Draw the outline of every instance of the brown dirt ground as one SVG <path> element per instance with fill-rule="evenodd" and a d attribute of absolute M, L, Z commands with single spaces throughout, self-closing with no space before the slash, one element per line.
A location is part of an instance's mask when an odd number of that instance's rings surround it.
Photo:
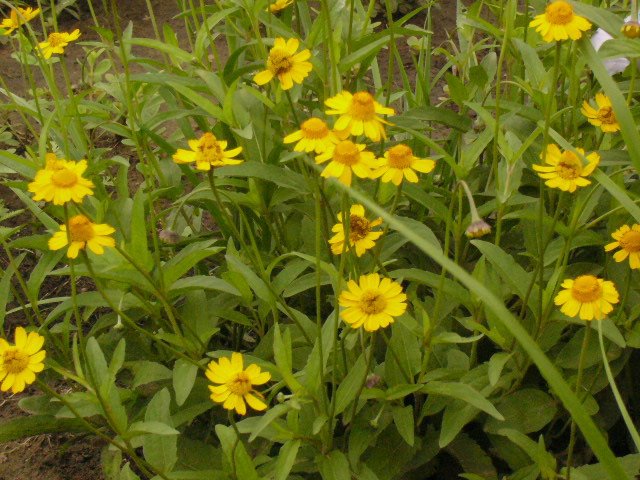
<path fill-rule="evenodd" d="M 19 441 L 0 444 L 0 480 L 24 480 L 36 478 L 40 480 L 99 480 L 103 478 L 100 465 L 100 453 L 103 445 L 96 439 L 66 434 L 54 435 L 43 435 Z M 140 37 L 155 37 L 145 0 L 119 0 L 120 21 L 123 28 L 131 20 L 134 24 L 134 35 Z M 11 91 L 20 94 L 26 90 L 19 65 L 11 57 L 11 44 L 0 45 L 1 75 Z M 185 27 L 183 21 L 174 17 L 180 12 L 175 2 L 168 0 L 152 0 L 151 2 L 160 30 L 164 24 L 170 24 L 180 40 L 185 38 Z M 455 24 L 455 0 L 441 0 L 438 11 L 435 15 L 437 30 L 434 34 L 434 45 L 442 43 L 453 31 Z M 80 10 L 80 20 L 67 16 L 60 19 L 61 27 L 68 31 L 78 28 L 83 32 L 82 41 L 98 40 L 97 34 L 91 30 L 93 23 L 88 12 Z M 0 397 L 0 422 L 24 414 L 17 405 L 21 395 Z M 83 56 L 82 47 L 71 44 L 66 51 L 66 59 L 72 78 L 79 78 Z M 21 208 L 21 204 L 8 188 L 0 185 L 0 200 L 11 210 Z M 43 286 L 43 292 L 68 289 L 68 285 L 57 283 Z M 407 44 L 399 41 L 400 52 L 408 59 Z M 442 66 L 442 58 L 434 59 L 434 73 Z M 16 225 L 29 221 L 28 216 L 15 218 Z M 7 324 L 22 323 L 20 318 L 7 318 Z M 7 259 L 0 257 L 0 268 L 5 268 Z M 386 69 L 386 62 L 382 61 L 381 67 Z M 433 92 L 434 98 L 438 96 L 438 92 Z"/>

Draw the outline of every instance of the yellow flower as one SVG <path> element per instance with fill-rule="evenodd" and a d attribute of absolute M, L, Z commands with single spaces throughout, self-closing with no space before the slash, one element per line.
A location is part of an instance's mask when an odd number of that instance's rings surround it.
<path fill-rule="evenodd" d="M 584 101 L 581 111 L 587 118 L 589 123 L 597 127 L 600 127 L 602 131 L 612 133 L 620 130 L 620 126 L 614 113 L 610 99 L 602 93 L 598 93 L 595 98 L 598 108 L 597 110 L 590 105 L 587 101 Z"/>
<path fill-rule="evenodd" d="M 350 134 L 355 136 L 364 134 L 373 141 L 380 141 L 381 138 L 386 138 L 383 124 L 391 124 L 377 115 L 394 115 L 394 111 L 392 108 L 384 107 L 376 101 L 370 93 L 363 91 L 352 94 L 346 91 L 343 91 L 335 96 L 326 100 L 324 104 L 331 109 L 325 112 L 329 115 L 340 115 L 334 126 L 336 130 L 343 130 Z"/>
<path fill-rule="evenodd" d="M 42 200 L 53 202 L 54 205 L 62 205 L 70 201 L 81 202 L 85 196 L 93 194 L 94 184 L 82 176 L 87 167 L 87 163 L 85 159 L 77 162 L 58 159 L 55 154 L 46 154 L 46 166 L 37 172 L 33 182 L 29 183 L 28 187 L 28 191 L 35 193 L 33 199 L 37 201 Z"/>
<path fill-rule="evenodd" d="M 191 150 L 178 149 L 176 153 L 172 156 L 176 164 L 196 163 L 196 169 L 203 171 L 209 171 L 210 169 L 229 165 L 236 165 L 242 163 L 244 160 L 232 158 L 243 152 L 241 146 L 231 150 L 225 150 L 227 146 L 228 142 L 224 141 L 219 141 L 211 132 L 206 132 L 199 140 L 189 140 L 188 144 Z"/>
<path fill-rule="evenodd" d="M 618 303 L 619 296 L 614 284 L 610 281 L 606 281 L 598 278 L 592 275 L 583 275 L 573 279 L 565 279 L 561 286 L 565 289 L 559 292 L 555 298 L 554 302 L 556 306 L 561 306 L 561 312 L 570 317 L 578 317 L 583 320 L 589 321 L 593 319 L 600 320 L 613 310 L 612 304 Z"/>
<path fill-rule="evenodd" d="M 351 185 L 352 179 L 352 172 L 361 178 L 371 178 L 372 169 L 375 165 L 375 155 L 371 152 L 365 150 L 365 145 L 361 144 L 356 144 L 348 140 L 343 140 L 336 144 L 332 144 L 329 149 L 316 157 L 316 163 L 320 164 L 330 159 L 331 161 L 325 168 L 321 174 L 322 177 L 337 177 L 340 181 L 346 185 Z"/>
<path fill-rule="evenodd" d="M 403 178 L 412 183 L 418 182 L 418 178 L 415 172 L 430 173 L 435 167 L 435 162 L 430 159 L 423 159 L 415 157 L 411 148 L 403 144 L 399 144 L 392 147 L 385 152 L 384 157 L 378 159 L 379 164 L 373 173 L 372 178 L 382 177 L 382 181 L 386 183 L 392 182 L 398 187 L 401 183 Z"/>
<path fill-rule="evenodd" d="M 529 25 L 542 35 L 544 41 L 549 42 L 564 40 L 570 38 L 573 40 L 577 40 L 582 37 L 582 32 L 590 29 L 592 25 L 587 19 L 578 15 L 575 15 L 571 4 L 563 0 L 557 0 L 547 5 L 544 14 L 537 15 L 530 23 Z"/>
<path fill-rule="evenodd" d="M 226 410 L 234 410 L 241 415 L 246 415 L 246 402 L 255 410 L 260 411 L 266 410 L 267 406 L 263 401 L 264 397 L 252 388 L 256 385 L 263 385 L 271 379 L 271 375 L 267 372 L 262 372 L 259 366 L 251 364 L 244 370 L 242 353 L 233 352 L 230 359 L 226 357 L 220 358 L 219 362 L 213 361 L 209 363 L 206 373 L 207 378 L 214 384 L 209 386 L 211 400 L 217 403 L 221 403 Z"/>
<path fill-rule="evenodd" d="M 10 344 L 5 340 L 0 338 L 0 379 L 2 382 L 0 390 L 4 392 L 10 390 L 15 394 L 23 391 L 27 385 L 32 384 L 36 378 L 36 373 L 41 372 L 44 368 L 43 362 L 47 353 L 41 349 L 44 343 L 44 337 L 35 332 L 27 333 L 23 327 L 17 327 L 14 334 L 15 345 Z"/>
<path fill-rule="evenodd" d="M 406 309 L 406 296 L 403 292 L 401 285 L 388 278 L 382 278 L 376 273 L 361 276 L 358 283 L 352 280 L 348 282 L 347 289 L 340 294 L 339 301 L 340 306 L 347 307 L 340 314 L 343 320 L 354 328 L 364 327 L 365 331 L 374 331 L 387 326 L 394 322 L 394 318 L 403 314 Z"/>
<path fill-rule="evenodd" d="M 0 28 L 4 29 L 3 35 L 10 35 L 15 30 L 35 17 L 41 12 L 39 8 L 34 9 L 30 7 L 26 8 L 21 8 L 17 7 L 11 9 L 10 17 L 3 19 L 0 24 Z"/>
<path fill-rule="evenodd" d="M 50 34 L 47 40 L 38 44 L 38 47 L 42 55 L 45 59 L 49 59 L 54 54 L 64 54 L 64 49 L 69 43 L 78 39 L 81 35 L 79 29 L 77 29 L 70 33 L 64 32 L 54 32 Z"/>
<path fill-rule="evenodd" d="M 298 151 L 322 153 L 331 148 L 343 137 L 342 132 L 331 131 L 324 120 L 314 117 L 312 117 L 302 123 L 299 130 L 292 133 L 286 136 L 282 142 L 289 143 L 297 142 L 293 149 Z"/>
<path fill-rule="evenodd" d="M 276 0 L 269 5 L 268 10 L 271 13 L 277 13 L 293 3 L 293 0 Z"/>
<path fill-rule="evenodd" d="M 60 230 L 51 237 L 48 242 L 48 246 L 50 250 L 58 250 L 63 248 L 68 245 L 67 257 L 73 259 L 77 257 L 80 249 L 84 249 L 88 246 L 90 250 L 96 254 L 104 254 L 104 246 L 111 247 L 115 247 L 115 240 L 110 235 L 115 232 L 115 229 L 107 224 L 94 224 L 88 218 L 83 215 L 76 215 L 68 219 L 69 233 L 67 233 L 67 225 L 60 225 Z"/>
<path fill-rule="evenodd" d="M 640 269 L 640 224 L 635 224 L 630 227 L 628 225 L 624 225 L 617 230 L 611 235 L 615 242 L 610 243 L 605 246 L 605 251 L 609 252 L 617 248 L 621 249 L 613 255 L 613 257 L 616 262 L 623 262 L 628 256 L 629 258 L 630 269 Z"/>
<path fill-rule="evenodd" d="M 363 206 L 359 204 L 351 205 L 350 211 L 349 226 L 349 248 L 355 247 L 356 254 L 359 258 L 368 250 L 375 246 L 375 241 L 384 233 L 381 231 L 372 231 L 372 228 L 382 224 L 382 218 L 370 221 L 365 217 L 365 211 Z M 333 226 L 332 230 L 335 234 L 329 241 L 331 248 L 333 254 L 338 255 L 345 251 L 345 231 L 343 223 L 342 212 L 337 214 L 338 223 Z"/>
<path fill-rule="evenodd" d="M 533 169 L 538 172 L 539 177 L 547 180 L 545 183 L 548 187 L 557 188 L 563 191 L 574 192 L 577 187 L 588 186 L 591 182 L 585 178 L 593 172 L 598 165 L 601 157 L 595 152 L 590 154 L 585 157 L 588 162 L 586 166 L 583 165 L 579 156 L 570 151 L 561 152 L 558 146 L 554 144 L 550 144 L 545 151 L 540 156 L 547 165 L 532 165 Z M 585 151 L 577 147 L 575 150 L 582 156 L 585 156 Z"/>
<path fill-rule="evenodd" d="M 279 79 L 283 90 L 288 90 L 292 88 L 294 83 L 301 84 L 312 69 L 312 64 L 307 61 L 311 56 L 311 52 L 307 48 L 296 54 L 300 43 L 296 38 L 286 39 L 279 37 L 275 39 L 274 47 L 270 49 L 269 55 L 267 61 L 267 69 L 254 75 L 254 82 L 261 86 L 271 81 L 275 76 Z"/>

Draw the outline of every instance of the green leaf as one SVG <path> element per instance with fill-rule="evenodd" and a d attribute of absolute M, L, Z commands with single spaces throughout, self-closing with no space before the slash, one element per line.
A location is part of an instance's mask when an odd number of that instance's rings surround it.
<path fill-rule="evenodd" d="M 275 480 L 287 480 L 297 456 L 302 441 L 297 439 L 295 440 L 289 440 L 281 447 L 277 457 L 275 471 Z"/>
<path fill-rule="evenodd" d="M 134 373 L 132 388 L 136 388 L 139 386 L 172 378 L 172 371 L 163 365 L 155 362 L 145 361 L 138 362 L 131 362 L 129 365 Z"/>
<path fill-rule="evenodd" d="M 42 434 L 73 432 L 87 432 L 86 428 L 78 419 L 58 418 L 47 415 L 38 415 L 36 416 L 30 416 L 14 418 L 0 422 L 0 443 L 8 442 Z"/>
<path fill-rule="evenodd" d="M 316 456 L 316 462 L 323 480 L 343 480 L 351 478 L 351 474 L 348 461 L 345 455 L 340 450 L 333 450 L 327 455 L 320 455 Z"/>
<path fill-rule="evenodd" d="M 525 389 L 519 390 L 500 400 L 497 407 L 504 417 L 504 421 L 497 421 L 493 418 L 489 418 L 485 426 L 485 430 L 490 433 L 498 433 L 498 430 L 505 429 L 514 429 L 526 434 L 536 432 L 545 427 L 555 416 L 557 412 L 557 405 L 553 398 L 541 390 L 531 389 Z"/>
<path fill-rule="evenodd" d="M 196 289 L 220 291 L 236 296 L 241 296 L 240 292 L 235 287 L 224 280 L 212 276 L 197 275 L 177 280 L 169 287 L 169 291 L 172 296 L 183 293 L 183 292 Z"/>
<path fill-rule="evenodd" d="M 128 438 L 132 438 L 136 436 L 147 434 L 151 434 L 164 436 L 169 435 L 178 435 L 180 432 L 166 424 L 159 421 L 140 421 L 132 423 L 125 436 Z"/>
<path fill-rule="evenodd" d="M 198 370 L 198 366 L 183 359 L 178 359 L 175 363 L 173 371 L 173 386 L 178 406 L 182 406 L 189 395 L 194 385 Z"/>
<path fill-rule="evenodd" d="M 433 395 L 442 395 L 452 397 L 460 400 L 473 406 L 499 420 L 504 420 L 503 415 L 478 391 L 469 385 L 464 383 L 452 382 L 431 381 L 423 387 L 421 391 Z"/>
<path fill-rule="evenodd" d="M 252 461 L 243 444 L 237 436 L 232 427 L 229 427 L 219 424 L 215 426 L 215 432 L 218 437 L 227 461 L 229 465 L 233 465 L 234 469 L 229 468 L 229 474 L 233 471 L 238 479 L 247 480 L 259 480 L 260 477 L 256 471 Z"/>
<path fill-rule="evenodd" d="M 144 436 L 142 440 L 144 459 L 157 469 L 165 474 L 171 472 L 177 461 L 177 447 L 178 435 L 159 435 L 152 434 Z M 168 389 L 164 388 L 157 393 L 148 404 L 145 413 L 145 422 L 158 422 L 171 427 L 172 425 L 170 407 L 171 401 L 171 397 Z"/>
<path fill-rule="evenodd" d="M 337 415 L 343 412 L 355 398 L 361 385 L 362 385 L 367 370 L 367 366 L 364 354 L 361 354 L 356 362 L 350 366 L 348 373 L 340 383 L 336 392 L 335 413 Z"/>
<path fill-rule="evenodd" d="M 414 444 L 415 424 L 413 414 L 413 408 L 410 404 L 404 407 L 394 407 L 392 411 L 394 423 L 400 435 L 408 445 L 413 446 Z"/>

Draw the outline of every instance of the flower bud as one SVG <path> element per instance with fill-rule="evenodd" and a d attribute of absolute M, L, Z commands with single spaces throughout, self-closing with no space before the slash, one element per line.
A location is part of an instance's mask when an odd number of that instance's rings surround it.
<path fill-rule="evenodd" d="M 465 235 L 470 238 L 479 238 L 485 236 L 491 232 L 491 226 L 483 220 L 481 219 L 471 223 L 467 228 L 465 232 Z"/>
<path fill-rule="evenodd" d="M 631 39 L 635 39 L 640 37 L 640 23 L 637 21 L 630 20 L 625 22 L 622 27 L 621 32 L 624 36 Z"/>

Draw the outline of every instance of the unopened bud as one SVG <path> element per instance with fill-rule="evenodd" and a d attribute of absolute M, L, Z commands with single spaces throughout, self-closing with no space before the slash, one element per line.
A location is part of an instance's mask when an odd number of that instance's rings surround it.
<path fill-rule="evenodd" d="M 467 228 L 465 232 L 466 236 L 470 238 L 479 238 L 485 236 L 491 232 L 491 226 L 483 220 L 481 219 L 471 223 Z"/>
<path fill-rule="evenodd" d="M 622 27 L 621 32 L 624 36 L 631 39 L 635 39 L 640 37 L 640 23 L 637 21 L 630 20 L 625 22 Z"/>
<path fill-rule="evenodd" d="M 367 376 L 366 381 L 366 387 L 370 389 L 374 388 L 380 384 L 382 380 L 381 376 L 380 376 L 376 374 L 371 374 Z"/>
<path fill-rule="evenodd" d="M 172 245 L 178 243 L 181 239 L 180 235 L 175 232 L 165 229 L 161 229 L 158 235 L 159 239 L 164 243 Z"/>

